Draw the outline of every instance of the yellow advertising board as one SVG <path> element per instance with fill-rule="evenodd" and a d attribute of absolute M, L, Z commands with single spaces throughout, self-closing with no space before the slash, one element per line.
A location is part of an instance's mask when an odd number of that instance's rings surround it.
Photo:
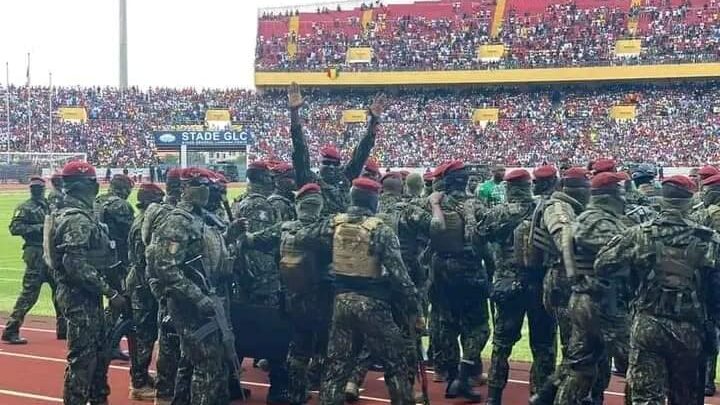
<path fill-rule="evenodd" d="M 346 63 L 368 63 L 372 61 L 373 53 L 372 48 L 368 47 L 353 47 L 347 49 L 346 58 Z"/>
<path fill-rule="evenodd" d="M 229 110 L 223 109 L 210 109 L 206 111 L 206 115 L 205 120 L 208 121 L 219 121 L 226 122 L 231 121 Z"/>
<path fill-rule="evenodd" d="M 366 122 L 367 118 L 367 111 L 359 109 L 352 109 L 343 111 L 342 118 L 342 123 L 362 123 Z"/>
<path fill-rule="evenodd" d="M 62 107 L 58 109 L 59 115 L 63 121 L 68 121 L 85 122 L 87 119 L 87 113 L 85 107 Z"/>
<path fill-rule="evenodd" d="M 479 59 L 483 61 L 488 61 L 499 60 L 504 56 L 505 48 L 504 44 L 488 44 L 478 46 L 476 52 Z"/>
<path fill-rule="evenodd" d="M 641 50 L 641 40 L 637 39 L 626 39 L 616 41 L 615 50 L 615 55 L 622 56 L 635 56 L 640 54 Z"/>
<path fill-rule="evenodd" d="M 473 123 L 478 123 L 497 122 L 499 115 L 499 108 L 479 108 L 473 110 L 472 119 Z"/>
<path fill-rule="evenodd" d="M 361 19 L 361 26 L 362 26 L 365 31 L 369 28 L 369 24 L 373 21 L 373 9 L 369 9 L 364 11 L 363 11 Z"/>
<path fill-rule="evenodd" d="M 631 120 L 636 118 L 636 105 L 616 105 L 611 108 L 610 113 L 611 118 L 618 120 Z"/>

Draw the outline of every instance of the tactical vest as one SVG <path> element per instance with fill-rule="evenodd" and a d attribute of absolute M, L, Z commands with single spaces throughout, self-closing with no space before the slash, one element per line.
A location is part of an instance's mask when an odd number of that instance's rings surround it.
<path fill-rule="evenodd" d="M 283 224 L 280 246 L 280 263 L 279 263 L 281 279 L 290 292 L 297 293 L 301 293 L 309 291 L 311 286 L 317 283 L 319 280 L 316 258 L 313 252 L 307 249 L 300 247 L 296 241 L 297 227 L 292 224 Z"/>
<path fill-rule="evenodd" d="M 153 203 L 149 205 L 145 212 L 145 218 L 142 225 L 142 231 L 141 229 L 143 243 L 147 246 L 151 244 L 153 232 L 160 223 L 166 219 L 173 209 L 172 205 L 162 202 L 164 203 Z"/>
<path fill-rule="evenodd" d="M 372 232 L 383 223 L 381 219 L 374 217 L 369 217 L 361 222 L 349 222 L 349 217 L 345 214 L 340 214 L 334 218 L 333 257 L 333 267 L 336 274 L 349 277 L 376 278 L 381 277 L 381 265 L 376 255 L 371 252 L 371 240 Z"/>
<path fill-rule="evenodd" d="M 654 266 L 640 285 L 637 302 L 637 309 L 644 312 L 648 312 L 659 316 L 679 320 L 701 322 L 705 317 L 705 310 L 702 296 L 703 282 L 700 270 L 705 252 L 699 250 L 698 240 L 703 238 L 710 239 L 712 235 L 710 229 L 706 232 L 698 228 L 689 228 L 685 238 L 675 238 L 689 243 L 681 245 L 671 245 L 664 242 L 659 226 L 653 223 L 648 223 L 641 226 L 651 242 L 655 258 Z"/>
<path fill-rule="evenodd" d="M 529 268 L 534 267 L 538 268 L 543 265 L 548 257 L 556 252 L 555 245 L 550 234 L 543 223 L 543 217 L 547 200 L 541 199 L 538 203 L 533 212 L 530 222 L 530 227 L 529 232 L 530 236 L 530 240 L 527 246 L 527 253 L 524 257 L 524 265 Z"/>
<path fill-rule="evenodd" d="M 466 238 L 465 205 L 448 210 L 443 209 L 443 213 L 445 225 L 445 229 L 441 231 L 431 229 L 430 236 L 430 244 L 432 249 L 436 252 L 441 254 L 456 253 L 464 252 Z"/>
<path fill-rule="evenodd" d="M 71 216 L 82 215 L 91 221 L 96 223 L 96 219 L 86 212 L 77 208 L 68 208 L 46 216 L 43 240 L 43 257 L 47 265 L 53 269 L 58 269 L 62 264 L 62 247 L 57 245 L 56 235 L 58 222 L 69 221 Z M 108 234 L 106 227 L 98 223 L 97 230 L 98 239 L 91 239 L 91 246 L 88 247 L 86 261 L 95 268 L 99 270 L 105 270 L 117 263 L 117 256 Z"/>
<path fill-rule="evenodd" d="M 534 207 L 531 206 L 523 215 L 523 219 L 518 224 L 508 238 L 502 245 L 504 257 L 513 260 L 515 265 L 523 269 L 527 269 L 529 267 L 525 264 L 531 262 L 529 249 L 532 242 L 532 228 L 531 224 Z"/>

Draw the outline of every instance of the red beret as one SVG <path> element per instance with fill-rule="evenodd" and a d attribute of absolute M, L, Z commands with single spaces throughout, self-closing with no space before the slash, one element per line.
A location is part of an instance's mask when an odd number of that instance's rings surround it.
<path fill-rule="evenodd" d="M 45 180 L 41 177 L 37 176 L 33 176 L 28 180 L 30 180 L 29 184 L 31 185 L 29 186 L 44 185 L 45 185 Z"/>
<path fill-rule="evenodd" d="M 262 160 L 257 160 L 252 162 L 248 165 L 248 169 L 267 170 L 269 170 L 269 166 L 267 161 Z"/>
<path fill-rule="evenodd" d="M 572 167 L 563 172 L 563 178 L 570 179 L 587 179 L 588 175 L 588 171 L 583 167 Z"/>
<path fill-rule="evenodd" d="M 621 182 L 627 179 L 627 175 L 623 172 L 601 172 L 593 177 L 591 181 L 591 188 L 596 189 L 605 188 L 616 185 Z"/>
<path fill-rule="evenodd" d="M 699 169 L 697 174 L 702 178 L 705 178 L 716 175 L 716 174 L 720 174 L 720 170 L 719 170 L 715 167 L 710 165 L 706 165 Z"/>
<path fill-rule="evenodd" d="M 381 184 L 369 178 L 365 177 L 357 177 L 352 183 L 353 188 L 369 192 L 375 194 L 379 194 L 381 188 Z"/>
<path fill-rule="evenodd" d="M 225 184 L 229 183 L 228 182 L 226 178 L 222 173 L 217 173 L 216 171 L 215 176 L 215 181 L 219 183 Z"/>
<path fill-rule="evenodd" d="M 402 179 L 402 174 L 399 172 L 388 172 L 384 174 L 381 179 L 381 183 L 385 181 L 385 180 L 389 178 L 396 179 Z"/>
<path fill-rule="evenodd" d="M 297 191 L 296 195 L 296 199 L 299 199 L 310 194 L 316 194 L 321 193 L 321 188 L 318 184 L 314 183 L 307 183 Z"/>
<path fill-rule="evenodd" d="M 265 160 L 267 163 L 270 170 L 274 170 L 275 167 L 281 164 L 286 163 L 281 160 L 279 160 L 274 158 L 270 158 Z"/>
<path fill-rule="evenodd" d="M 375 159 L 373 158 L 369 158 L 366 162 L 364 168 L 366 171 L 380 175 L 380 169 L 379 165 Z"/>
<path fill-rule="evenodd" d="M 537 179 L 548 179 L 555 178 L 557 174 L 557 169 L 552 165 L 543 165 L 535 168 L 533 172 L 533 176 Z"/>
<path fill-rule="evenodd" d="M 204 179 L 209 181 L 214 177 L 210 171 L 206 169 L 197 167 L 189 167 L 182 170 L 180 178 L 183 181 L 188 181 L 198 179 L 196 180 Z"/>
<path fill-rule="evenodd" d="M 455 161 L 450 161 L 438 166 L 434 173 L 434 177 L 436 178 L 440 177 L 441 178 L 452 172 L 463 169 L 465 167 L 463 162 L 459 160 L 453 160 Z"/>
<path fill-rule="evenodd" d="M 615 160 L 611 159 L 603 158 L 605 159 L 599 159 L 593 163 L 592 168 L 596 173 L 616 171 L 616 164 Z"/>
<path fill-rule="evenodd" d="M 96 172 L 94 167 L 88 163 L 84 161 L 73 161 L 66 164 L 63 168 L 62 173 L 63 177 L 79 177 L 96 178 Z"/>
<path fill-rule="evenodd" d="M 117 174 L 112 177 L 111 182 L 112 183 L 119 183 L 129 187 L 133 187 L 134 185 L 134 181 L 128 176 L 124 174 Z"/>
<path fill-rule="evenodd" d="M 163 189 L 156 184 L 154 183 L 142 183 L 139 187 L 139 191 L 142 191 L 156 193 L 164 193 Z"/>
<path fill-rule="evenodd" d="M 691 193 L 697 192 L 697 185 L 689 177 L 681 175 L 676 175 L 665 178 L 662 182 L 662 185 L 670 184 L 683 189 Z"/>
<path fill-rule="evenodd" d="M 720 185 L 720 174 L 716 174 L 716 175 L 711 176 L 702 181 L 702 185 L 705 186 L 713 186 Z"/>
<path fill-rule="evenodd" d="M 180 179 L 180 178 L 182 174 L 182 169 L 175 167 L 167 171 L 166 178 L 169 179 Z"/>
<path fill-rule="evenodd" d="M 293 169 L 292 164 L 283 162 L 279 162 L 269 167 L 271 171 L 272 169 L 273 174 L 288 174 L 292 173 Z"/>
<path fill-rule="evenodd" d="M 434 173 L 432 171 L 428 171 L 423 174 L 423 180 L 427 182 L 429 182 L 433 181 L 434 177 Z"/>
<path fill-rule="evenodd" d="M 400 173 L 403 179 L 403 180 L 407 178 L 411 173 L 410 171 L 406 170 L 402 170 L 398 173 Z"/>
<path fill-rule="evenodd" d="M 320 152 L 322 158 L 327 159 L 337 160 L 341 160 L 341 156 L 340 153 L 336 147 L 330 145 L 326 145 L 326 146 L 321 147 Z"/>
<path fill-rule="evenodd" d="M 504 180 L 508 182 L 529 182 L 531 179 L 531 175 L 527 170 L 523 169 L 516 169 L 511 171 L 505 175 Z"/>

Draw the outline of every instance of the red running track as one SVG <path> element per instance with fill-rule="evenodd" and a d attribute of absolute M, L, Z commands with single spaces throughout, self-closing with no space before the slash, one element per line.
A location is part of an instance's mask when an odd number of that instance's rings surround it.
<path fill-rule="evenodd" d="M 0 344 L 0 405 L 40 405 L 52 403 L 62 403 L 62 386 L 65 363 L 65 342 L 55 340 L 53 318 L 32 318 L 27 321 L 22 330 L 22 335 L 29 340 L 29 344 L 20 346 Z M 512 363 L 511 368 L 511 379 L 504 394 L 504 403 L 510 405 L 527 405 L 528 391 L 528 363 Z M 128 397 L 129 375 L 128 363 L 115 362 L 111 365 L 109 376 L 112 392 L 110 400 L 111 405 L 148 404 L 148 402 L 130 401 Z M 266 375 L 246 362 L 244 378 L 247 387 L 252 389 L 252 395 L 247 404 L 264 404 L 268 385 Z M 389 403 L 388 395 L 380 374 L 371 372 L 366 383 L 366 388 L 361 394 L 364 398 L 357 404 L 364 405 Z M 621 379 L 613 378 L 607 393 L 605 403 L 609 405 L 622 405 L 622 393 L 624 384 Z M 431 403 L 435 405 L 442 404 L 460 404 L 465 402 L 448 400 L 443 397 L 444 385 L 430 382 Z M 705 399 L 707 404 L 720 405 L 720 396 Z M 5 319 L 0 316 L 0 320 L 4 326 Z M 485 397 L 486 388 L 480 389 Z M 310 403 L 318 404 L 314 398 Z"/>

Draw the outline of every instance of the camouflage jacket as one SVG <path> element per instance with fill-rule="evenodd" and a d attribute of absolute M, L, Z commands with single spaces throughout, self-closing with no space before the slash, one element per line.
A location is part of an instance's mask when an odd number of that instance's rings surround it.
<path fill-rule="evenodd" d="M 396 233 L 399 238 L 401 253 L 406 266 L 411 267 L 415 267 L 419 266 L 418 257 L 420 253 L 420 240 L 429 238 L 429 232 L 432 215 L 418 206 L 411 203 L 407 202 L 400 196 L 388 194 L 384 194 L 380 196 L 379 208 L 380 216 L 386 224 L 390 225 Z"/>
<path fill-rule="evenodd" d="M 409 275 L 401 256 L 399 240 L 390 226 L 383 223 L 371 232 L 370 253 L 376 256 L 381 266 L 382 275 L 379 279 L 358 280 L 358 278 L 338 277 L 336 281 L 337 294 L 350 291 L 389 301 L 398 304 L 408 318 L 418 314 L 420 307 L 420 301 L 418 292 Z M 334 218 L 328 218 L 297 230 L 296 242 L 305 248 L 315 251 L 318 257 L 332 257 L 335 231 Z M 363 221 L 372 216 L 371 211 L 359 207 L 351 206 L 348 210 L 349 221 L 355 223 Z"/>
<path fill-rule="evenodd" d="M 149 205 L 144 214 L 145 219 L 142 225 L 142 239 L 146 246 L 150 245 L 152 238 L 153 232 L 164 222 L 167 217 L 174 209 L 178 202 L 174 198 L 166 197 L 162 203 L 153 203 Z"/>
<path fill-rule="evenodd" d="M 699 224 L 715 230 L 716 232 L 720 232 L 720 206 L 713 204 L 706 208 L 704 207 L 697 209 L 690 214 L 690 219 Z"/>
<path fill-rule="evenodd" d="M 344 175 L 344 179 L 337 183 L 330 184 L 311 171 L 310 157 L 308 148 L 297 111 L 292 111 L 291 116 L 291 136 L 293 148 L 292 160 L 296 175 L 296 182 L 298 189 L 308 183 L 314 182 L 320 185 L 324 201 L 323 215 L 328 215 L 345 212 L 349 205 L 349 192 L 352 181 L 360 175 L 374 145 L 379 121 L 374 117 L 369 118 L 367 131 L 353 151 L 350 161 L 343 166 L 342 171 Z"/>
<path fill-rule="evenodd" d="M 205 323 L 208 318 L 201 314 L 198 308 L 201 300 L 205 299 L 210 292 L 202 281 L 201 274 L 209 283 L 207 270 L 204 262 L 207 257 L 207 248 L 204 235 L 205 227 L 201 213 L 193 209 L 192 204 L 185 202 L 180 202 L 154 232 L 152 242 L 154 268 L 158 278 L 158 290 L 168 301 L 176 326 L 182 329 L 193 330 Z"/>
<path fill-rule="evenodd" d="M 656 316 L 673 318 L 687 322 L 704 322 L 706 308 L 711 312 L 711 316 L 717 316 L 720 305 L 720 271 L 718 259 L 720 252 L 720 236 L 712 230 L 687 219 L 677 210 L 663 210 L 657 219 L 625 230 L 622 234 L 617 235 L 598 253 L 595 265 L 596 276 L 604 280 L 628 280 L 633 297 L 633 306 L 636 311 Z"/>
<path fill-rule="evenodd" d="M 558 191 L 553 193 L 550 199 L 546 202 L 542 217 L 542 225 L 549 234 L 552 239 L 554 247 L 548 252 L 549 262 L 551 266 L 562 266 L 562 250 L 570 248 L 563 245 L 568 242 L 563 240 L 563 232 L 567 232 L 572 239 L 572 225 L 576 218 L 584 210 L 584 206 L 579 202 L 565 193 Z"/>
<path fill-rule="evenodd" d="M 16 208 L 9 226 L 10 233 L 15 236 L 21 236 L 24 240 L 24 247 L 29 246 L 42 246 L 43 240 L 43 228 L 45 216 L 50 213 L 48 203 L 45 199 L 36 200 L 28 199 Z"/>
<path fill-rule="evenodd" d="M 624 216 L 620 211 L 621 207 L 615 207 L 608 196 L 592 196 L 589 204 L 584 212 L 580 214 L 573 225 L 574 247 L 576 263 L 578 275 L 573 286 L 573 291 L 580 292 L 601 292 L 605 290 L 606 284 L 598 278 L 593 269 L 593 265 L 597 254 L 612 238 L 624 232 L 627 228 Z"/>
<path fill-rule="evenodd" d="M 266 252 L 248 249 L 244 249 L 242 256 L 238 258 L 236 269 L 238 280 L 238 299 L 252 303 L 262 304 L 277 305 L 281 286 L 277 264 L 277 252 Z M 275 216 L 275 212 L 265 196 L 255 193 L 250 190 L 241 202 L 233 205 L 233 217 L 248 219 L 248 232 L 256 232 L 272 226 L 278 222 Z"/>
<path fill-rule="evenodd" d="M 274 193 L 268 197 L 268 201 L 273 208 L 275 212 L 275 217 L 278 222 L 283 222 L 295 220 L 296 215 L 293 201 L 286 197 L 276 193 Z"/>
<path fill-rule="evenodd" d="M 62 202 L 64 198 L 64 194 L 61 190 L 51 189 L 48 193 L 47 198 L 49 205 L 51 211 L 54 211 L 58 209 L 62 206 Z"/>
<path fill-rule="evenodd" d="M 68 293 L 63 295 L 64 299 L 80 304 L 85 299 L 99 300 L 101 295 L 112 297 L 116 292 L 107 281 L 105 275 L 106 270 L 115 261 L 112 257 L 109 238 L 105 226 L 97 221 L 91 206 L 71 196 L 65 196 L 63 207 L 54 214 L 55 224 L 50 243 L 55 246 L 55 251 L 58 257 L 57 266 L 54 273 L 58 283 L 64 285 L 68 288 Z"/>
<path fill-rule="evenodd" d="M 127 243 L 130 230 L 134 217 L 134 210 L 128 201 L 110 193 L 106 193 L 97 197 L 95 204 L 95 209 L 99 221 L 107 225 L 110 239 L 115 242 L 116 248 L 120 259 L 124 264 L 128 264 L 128 247 Z"/>
<path fill-rule="evenodd" d="M 145 215 L 145 211 L 142 209 L 134 219 L 130 229 L 128 243 L 128 257 L 130 265 L 130 270 L 126 280 L 127 290 L 131 290 L 138 286 L 146 285 L 147 278 L 146 271 L 146 265 L 145 244 L 142 237 L 142 228 Z"/>

